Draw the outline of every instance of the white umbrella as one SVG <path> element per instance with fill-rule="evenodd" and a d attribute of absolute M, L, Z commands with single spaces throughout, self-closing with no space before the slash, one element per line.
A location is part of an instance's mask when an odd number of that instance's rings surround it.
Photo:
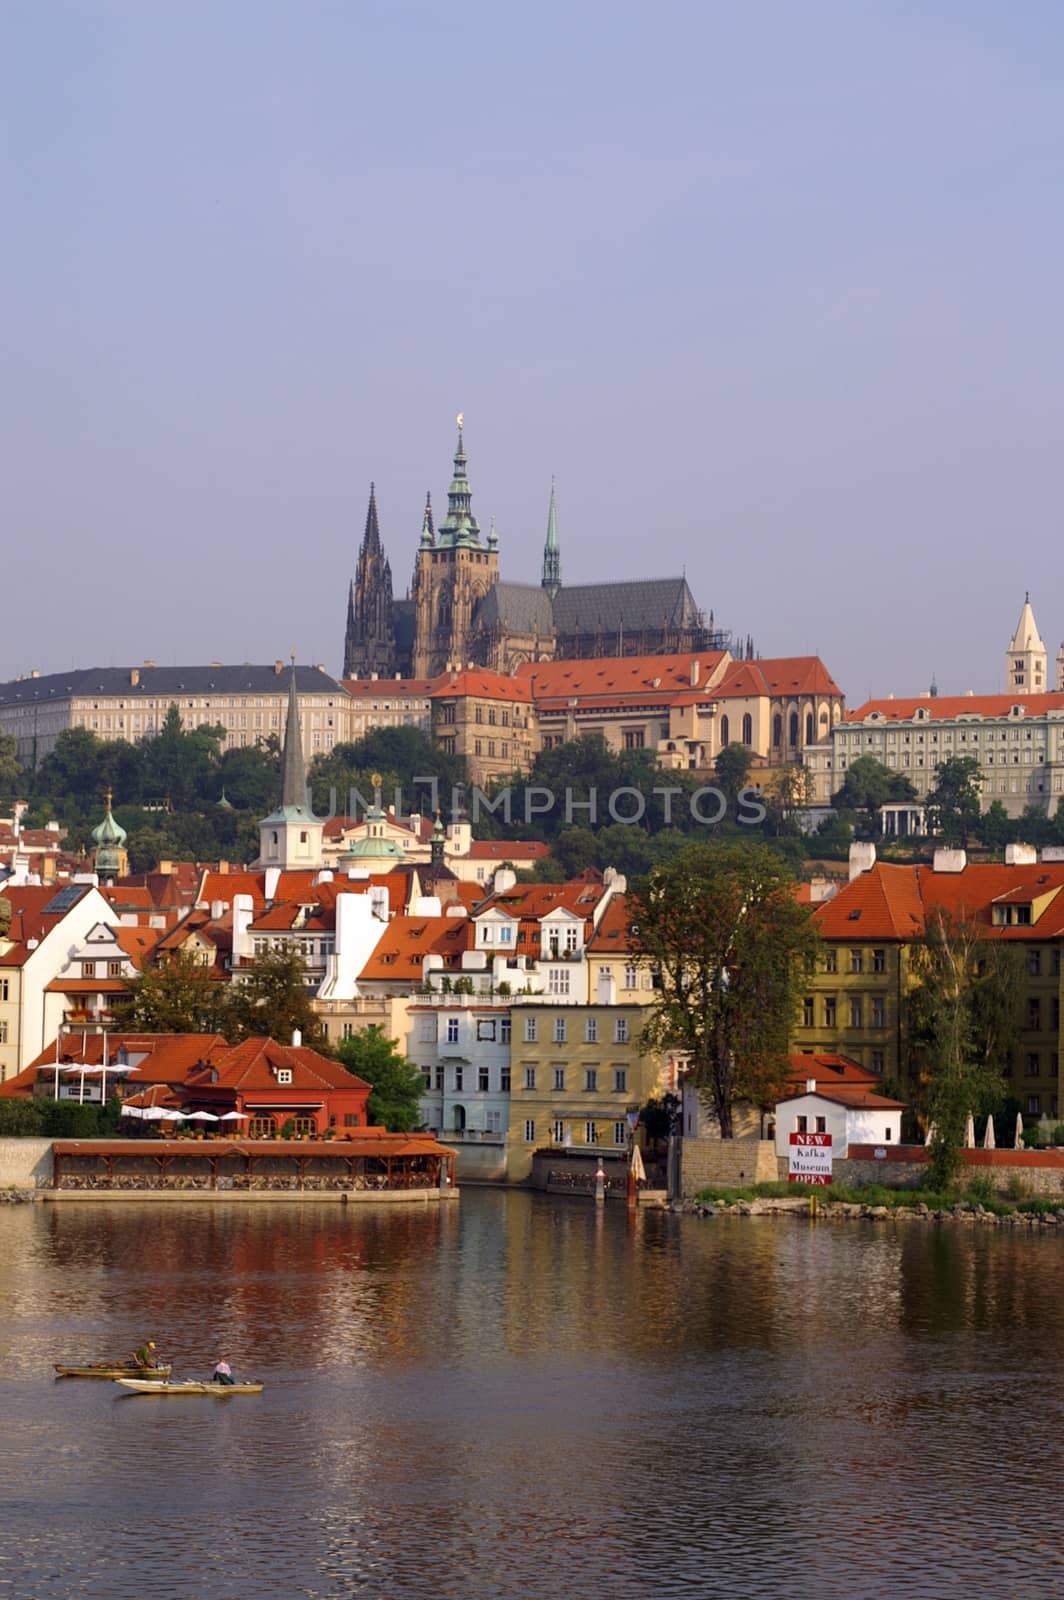
<path fill-rule="evenodd" d="M 996 1140 L 994 1122 L 994 1118 L 988 1116 L 984 1139 L 984 1149 L 992 1149 L 996 1148 Z"/>
<path fill-rule="evenodd" d="M 148 1106 L 142 1110 L 140 1114 L 143 1120 L 156 1121 L 167 1119 L 168 1114 L 160 1108 L 155 1106 Z"/>
<path fill-rule="evenodd" d="M 966 1148 L 976 1148 L 976 1143 L 973 1114 L 969 1112 L 966 1124 L 964 1144 Z"/>
<path fill-rule="evenodd" d="M 1014 1148 L 1020 1150 L 1024 1148 L 1023 1136 L 1023 1121 L 1022 1114 L 1017 1112 L 1014 1142 Z"/>
<path fill-rule="evenodd" d="M 225 1122 L 239 1120 L 249 1120 L 249 1114 L 236 1111 L 222 1114 L 218 1120 Z"/>
<path fill-rule="evenodd" d="M 141 1119 L 144 1117 L 145 1113 L 142 1108 L 130 1105 L 123 1105 L 121 1111 L 122 1117 L 129 1117 Z"/>
<path fill-rule="evenodd" d="M 925 1137 L 925 1145 L 930 1145 L 935 1136 L 936 1130 L 936 1124 L 931 1120 L 928 1124 Z"/>
<path fill-rule="evenodd" d="M 160 1119 L 174 1122 L 183 1120 L 182 1113 L 176 1110 L 170 1110 L 160 1109 L 159 1114 Z"/>
<path fill-rule="evenodd" d="M 186 1121 L 217 1122 L 221 1119 L 214 1114 L 201 1110 L 193 1112 L 185 1112 L 181 1113 L 182 1119 Z"/>
<path fill-rule="evenodd" d="M 634 1175 L 636 1182 L 646 1182 L 646 1174 L 641 1152 L 639 1146 L 633 1144 L 632 1151 L 631 1170 Z"/>

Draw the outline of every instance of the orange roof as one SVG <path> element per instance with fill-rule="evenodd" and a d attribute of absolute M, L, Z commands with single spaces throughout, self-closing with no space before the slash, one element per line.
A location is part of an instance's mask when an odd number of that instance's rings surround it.
<path fill-rule="evenodd" d="M 878 863 L 871 870 L 861 874 L 840 889 L 834 897 L 820 904 L 813 912 L 814 921 L 823 938 L 830 939 L 850 939 L 856 942 L 879 938 L 902 941 L 920 938 L 923 932 L 924 909 L 914 868 L 907 866 Z"/>
<path fill-rule="evenodd" d="M 904 1110 L 907 1104 L 858 1087 L 842 1087 L 826 1088 L 819 1085 L 814 1092 L 819 1098 L 853 1109 L 884 1110 Z M 808 1091 L 800 1090 L 797 1094 L 784 1097 L 778 1104 L 782 1104 L 789 1100 L 799 1098 Z"/>
<path fill-rule="evenodd" d="M 366 981 L 387 981 L 408 983 L 421 977 L 423 956 L 433 954 L 443 957 L 443 971 L 461 971 L 461 955 L 472 946 L 472 925 L 468 917 L 442 915 L 437 917 L 399 915 L 391 921 L 359 976 Z"/>
<path fill-rule="evenodd" d="M 522 679 L 485 670 L 468 669 L 456 673 L 446 674 L 437 679 L 430 698 L 447 698 L 467 696 L 528 704 L 532 698 L 528 683 Z"/>
<path fill-rule="evenodd" d="M 810 1080 L 816 1080 L 819 1093 L 822 1089 L 847 1088 L 869 1086 L 879 1081 L 877 1075 L 845 1055 L 829 1052 L 812 1054 L 791 1054 L 788 1059 L 792 1074 L 791 1083 L 796 1089 L 800 1086 L 804 1091 L 804 1085 Z"/>
<path fill-rule="evenodd" d="M 637 952 L 640 947 L 632 932 L 632 911 L 628 896 L 618 895 L 611 898 L 588 947 L 590 953 L 598 955 Z"/>
<path fill-rule="evenodd" d="M 369 1085 L 338 1063 L 327 1059 L 309 1047 L 286 1047 L 269 1038 L 251 1038 L 232 1048 L 222 1044 L 211 1050 L 209 1061 L 188 1073 L 184 1086 L 190 1091 L 207 1087 L 227 1088 L 247 1092 L 273 1091 L 278 1088 L 277 1069 L 286 1069 L 292 1073 L 292 1082 L 281 1087 L 299 1091 L 312 1087 L 316 1089 L 370 1089 Z"/>
<path fill-rule="evenodd" d="M 861 874 L 813 911 L 814 921 L 824 939 L 859 942 L 880 939 L 902 942 L 923 937 L 926 916 L 935 909 L 981 925 L 995 938 L 1039 940 L 1064 936 L 1064 864 L 1049 863 L 1035 867 L 972 862 L 959 873 L 935 872 L 931 865 L 903 866 L 877 862 L 870 871 Z M 994 926 L 992 904 L 1031 904 L 1043 898 L 1049 902 L 1033 924 Z"/>
<path fill-rule="evenodd" d="M 231 907 L 236 894 L 250 895 L 255 906 L 260 908 L 265 902 L 265 873 L 250 871 L 220 873 L 209 868 L 204 870 L 196 894 L 196 903 L 209 906 L 217 901 Z"/>
<path fill-rule="evenodd" d="M 533 860 L 542 859 L 550 854 L 550 847 L 542 841 L 498 840 L 473 841 L 466 857 L 459 859 L 496 860 L 500 861 L 524 859 Z"/>
<path fill-rule="evenodd" d="M 625 704 L 652 700 L 657 703 L 694 690 L 698 699 L 712 697 L 717 691 L 708 689 L 708 684 L 725 659 L 725 652 L 708 651 L 666 656 L 642 656 L 525 663 L 517 671 L 530 681 L 534 703 L 548 707 L 553 701 L 564 705 L 573 696 L 593 699 L 597 703 Z"/>
<path fill-rule="evenodd" d="M 939 721 L 968 716 L 993 719 L 1007 717 L 1015 706 L 1021 707 L 1024 718 L 1042 717 L 1052 711 L 1064 711 L 1064 693 L 1025 694 L 1018 692 L 1006 694 L 955 696 L 925 696 L 868 700 L 856 709 L 846 713 L 845 723 L 861 722 L 874 715 L 879 719 L 896 722 L 913 720 L 919 709 L 928 720 Z"/>
<path fill-rule="evenodd" d="M 721 698 L 761 696 L 816 695 L 841 696 L 842 692 L 818 656 L 801 656 L 790 658 L 765 658 L 731 662 L 721 685 L 714 692 Z"/>

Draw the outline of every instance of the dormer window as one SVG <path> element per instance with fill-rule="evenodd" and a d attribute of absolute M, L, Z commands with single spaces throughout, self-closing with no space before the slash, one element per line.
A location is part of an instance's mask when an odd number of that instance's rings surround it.
<path fill-rule="evenodd" d="M 278 1084 L 287 1086 L 292 1084 L 293 1078 L 292 1069 L 283 1067 L 277 1069 L 276 1075 Z"/>

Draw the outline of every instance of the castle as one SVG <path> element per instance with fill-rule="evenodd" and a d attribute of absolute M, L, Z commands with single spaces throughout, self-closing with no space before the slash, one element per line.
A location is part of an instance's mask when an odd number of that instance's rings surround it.
<path fill-rule="evenodd" d="M 500 579 L 498 541 L 493 525 L 484 539 L 473 511 L 461 417 L 445 520 L 435 529 L 430 496 L 426 501 L 410 596 L 394 599 L 390 566 L 381 541 L 374 486 L 371 490 L 365 531 L 349 596 L 342 677 L 391 677 L 431 679 L 453 666 L 474 664 L 508 675 L 524 662 L 678 653 L 729 648 L 730 637 L 705 620 L 684 577 L 566 586 L 562 579 L 555 496 L 552 486 L 540 584 L 516 584 Z"/>

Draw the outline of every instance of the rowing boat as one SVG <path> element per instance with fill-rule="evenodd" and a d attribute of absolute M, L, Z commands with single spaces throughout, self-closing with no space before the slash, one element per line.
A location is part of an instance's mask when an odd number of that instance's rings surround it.
<path fill-rule="evenodd" d="M 173 1381 L 122 1377 L 114 1380 L 121 1386 L 136 1393 L 163 1395 L 209 1394 L 222 1397 L 234 1394 L 256 1394 L 263 1392 L 264 1384 L 260 1382 L 238 1382 L 227 1385 L 212 1381 L 188 1380 L 177 1380 Z"/>
<path fill-rule="evenodd" d="M 76 1377 L 110 1379 L 134 1378 L 143 1375 L 147 1369 L 139 1367 L 132 1363 L 108 1363 L 104 1362 L 78 1365 L 54 1363 L 54 1369 L 58 1377 Z M 158 1378 L 168 1378 L 172 1370 L 170 1364 L 160 1364 L 150 1369 Z"/>

